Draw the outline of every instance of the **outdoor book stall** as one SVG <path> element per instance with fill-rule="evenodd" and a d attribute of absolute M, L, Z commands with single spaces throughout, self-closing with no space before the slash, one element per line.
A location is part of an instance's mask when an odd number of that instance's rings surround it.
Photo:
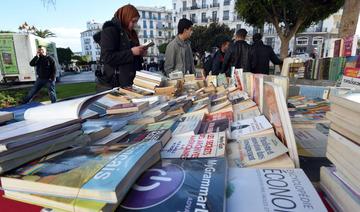
<path fill-rule="evenodd" d="M 23 119 L 14 121 L 12 113 L 0 112 L 0 120 L 7 123 L 0 127 L 0 175 L 2 193 L 0 210 L 38 211 L 44 208 L 55 211 L 267 211 L 327 211 L 333 208 L 354 211 L 360 207 L 357 167 L 359 158 L 359 130 L 358 121 L 360 99 L 357 92 L 350 89 L 328 88 L 328 94 L 331 104 L 325 99 L 307 97 L 304 91 L 289 97 L 289 77 L 244 73 L 240 69 L 235 69 L 229 81 L 221 76 L 209 76 L 205 79 L 201 74 L 180 76 L 175 74 L 169 79 L 159 74 L 143 71 L 136 73 L 133 89 L 118 88 L 91 96 L 31 108 L 25 111 Z M 321 168 L 321 180 L 315 187 L 303 169 L 299 156 L 328 157 L 337 168 Z M 312 142 L 311 136 L 317 139 L 318 143 Z M 330 129 L 324 129 L 331 122 Z"/>

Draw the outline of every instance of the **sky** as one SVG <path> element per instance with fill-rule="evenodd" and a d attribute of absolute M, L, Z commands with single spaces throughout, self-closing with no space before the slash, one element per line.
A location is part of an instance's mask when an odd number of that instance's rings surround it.
<path fill-rule="evenodd" d="M 138 6 L 143 6 L 160 7 L 164 6 L 168 9 L 171 9 L 172 0 L 135 0 L 131 1 L 127 0 L 56 0 L 55 6 L 50 5 L 45 7 L 42 0 L 1 0 L 0 19 L 0 30 L 6 30 L 18 32 L 18 27 L 26 21 L 29 25 L 33 25 L 41 30 L 48 29 L 58 36 L 50 39 L 56 43 L 57 47 L 70 47 L 75 52 L 81 51 L 80 31 L 81 32 L 86 30 L 86 22 L 93 20 L 102 23 L 110 19 L 118 8 L 129 3 Z"/>

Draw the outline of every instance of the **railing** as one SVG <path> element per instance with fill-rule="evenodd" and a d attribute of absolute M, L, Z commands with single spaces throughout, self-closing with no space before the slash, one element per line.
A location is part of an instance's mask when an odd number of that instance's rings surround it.
<path fill-rule="evenodd" d="M 210 8 L 220 7 L 220 4 L 218 3 L 213 3 L 215 4 L 210 4 Z"/>

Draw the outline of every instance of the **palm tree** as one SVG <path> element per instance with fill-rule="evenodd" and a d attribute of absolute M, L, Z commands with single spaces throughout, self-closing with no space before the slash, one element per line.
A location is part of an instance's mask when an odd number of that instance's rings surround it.
<path fill-rule="evenodd" d="M 52 37 L 56 37 L 56 35 L 54 33 L 47 29 L 43 30 L 37 29 L 35 29 L 35 32 L 33 34 L 40 37 L 45 38 Z"/>

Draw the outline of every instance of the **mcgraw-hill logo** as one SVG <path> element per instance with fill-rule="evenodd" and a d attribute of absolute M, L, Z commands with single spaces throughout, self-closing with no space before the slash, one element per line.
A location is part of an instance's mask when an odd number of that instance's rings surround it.
<path fill-rule="evenodd" d="M 183 185 L 185 178 L 185 173 L 183 169 L 179 166 L 174 164 L 158 164 L 151 169 L 147 170 L 137 181 L 133 186 L 122 203 L 122 207 L 129 209 L 136 209 L 136 210 L 149 208 L 158 205 L 172 197 L 181 187 Z"/>

